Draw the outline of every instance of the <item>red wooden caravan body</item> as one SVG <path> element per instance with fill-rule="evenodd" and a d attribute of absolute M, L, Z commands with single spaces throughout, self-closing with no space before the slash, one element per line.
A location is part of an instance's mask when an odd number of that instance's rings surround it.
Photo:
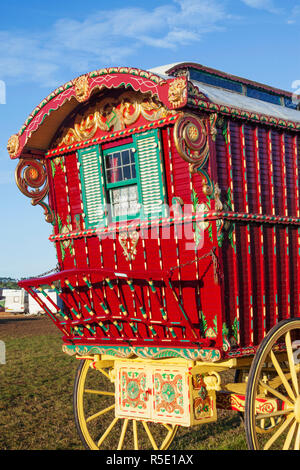
<path fill-rule="evenodd" d="M 271 329 L 281 321 L 300 316 L 300 212 L 299 203 L 300 113 L 292 94 L 191 63 L 184 63 L 149 71 L 123 67 L 101 69 L 82 76 L 55 90 L 33 111 L 18 134 L 11 137 L 8 147 L 11 158 L 20 159 L 16 171 L 16 180 L 21 191 L 45 209 L 46 220 L 54 225 L 50 239 L 56 248 L 59 271 L 50 276 L 20 282 L 39 303 L 37 288 L 45 294 L 45 286 L 56 289 L 63 302 L 54 315 L 43 303 L 46 312 L 62 332 L 65 352 L 85 356 L 93 354 L 154 359 L 166 357 L 211 363 L 252 356 Z"/>

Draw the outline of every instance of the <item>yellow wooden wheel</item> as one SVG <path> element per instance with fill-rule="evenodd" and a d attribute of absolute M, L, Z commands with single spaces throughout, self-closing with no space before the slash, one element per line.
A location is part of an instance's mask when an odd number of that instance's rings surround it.
<path fill-rule="evenodd" d="M 92 360 L 87 359 L 80 362 L 75 379 L 73 396 L 75 421 L 79 435 L 85 447 L 91 450 L 144 450 L 148 449 L 159 450 L 166 450 L 172 442 L 179 427 L 173 425 L 138 421 L 134 419 L 122 419 L 115 417 L 115 394 L 114 385 L 112 381 L 113 371 L 113 366 L 105 369 L 94 369 L 90 367 Z"/>
<path fill-rule="evenodd" d="M 299 383 L 300 375 L 300 319 L 289 319 L 281 322 L 272 328 L 261 344 L 252 363 L 249 374 L 246 394 L 245 415 L 245 425 L 248 448 L 256 450 L 286 450 L 291 449 L 300 450 L 300 387 Z"/>
<path fill-rule="evenodd" d="M 266 415 L 263 419 L 258 420 L 256 424 L 256 433 L 264 433 L 273 432 L 275 426 L 279 426 L 280 423 L 284 418 L 281 416 L 274 417 Z M 240 369 L 236 370 L 235 377 L 235 383 L 247 383 L 249 374 L 250 367 L 249 365 L 249 369 Z M 265 370 L 271 370 L 269 364 L 264 364 Z M 244 422 L 244 412 L 239 412 L 240 417 Z M 269 380 L 272 380 L 272 375 L 269 371 Z M 285 367 L 285 363 L 281 363 L 281 367 Z"/>

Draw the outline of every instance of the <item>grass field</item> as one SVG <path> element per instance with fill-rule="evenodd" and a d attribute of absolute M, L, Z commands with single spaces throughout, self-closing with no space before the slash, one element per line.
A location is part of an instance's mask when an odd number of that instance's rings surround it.
<path fill-rule="evenodd" d="M 72 395 L 75 372 L 79 361 L 62 353 L 60 332 L 56 332 L 48 319 L 33 320 L 23 325 L 19 323 L 14 324 L 3 323 L 0 318 L 0 339 L 6 343 L 6 365 L 0 365 L 0 450 L 82 450 L 83 447 L 76 431 L 73 415 Z M 189 429 L 181 428 L 173 442 L 170 449 L 177 450 L 235 450 L 246 449 L 246 444 L 243 424 L 239 415 L 235 412 L 219 412 L 219 417 L 216 423 L 204 425 Z"/>

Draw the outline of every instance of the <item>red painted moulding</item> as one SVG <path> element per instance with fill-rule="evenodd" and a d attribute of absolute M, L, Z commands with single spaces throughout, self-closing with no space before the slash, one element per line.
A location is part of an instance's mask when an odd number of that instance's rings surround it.
<path fill-rule="evenodd" d="M 87 102 L 94 90 L 113 89 L 123 87 L 144 93 L 149 93 L 154 96 L 169 110 L 183 108 L 187 102 L 187 81 L 186 77 L 166 79 L 150 72 L 135 68 L 121 67 L 112 67 L 99 70 L 82 75 L 58 88 L 45 98 L 31 113 L 20 130 L 19 133 L 13 136 L 13 151 L 9 152 L 12 159 L 19 158 L 27 146 L 33 134 L 47 122 L 47 117 L 56 112 L 73 99 L 77 100 L 78 104 Z M 180 81 L 184 89 L 182 94 L 183 98 L 180 102 L 176 101 L 176 89 L 175 94 L 170 93 L 170 87 L 176 81 Z M 57 129 L 61 123 L 61 117 L 57 123 Z"/>

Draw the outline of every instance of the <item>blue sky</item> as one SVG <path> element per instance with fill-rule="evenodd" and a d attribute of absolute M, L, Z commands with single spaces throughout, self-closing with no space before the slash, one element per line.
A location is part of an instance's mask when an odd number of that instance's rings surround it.
<path fill-rule="evenodd" d="M 23 3 L 1 2 L 0 33 L 0 80 L 5 83 L 5 101 L 0 97 L 0 197 L 2 229 L 0 235 L 1 256 L 0 260 L 0 276 L 24 277 L 38 275 L 56 266 L 56 258 L 54 248 L 48 239 L 52 227 L 44 221 L 42 208 L 32 207 L 29 200 L 19 192 L 14 182 L 14 171 L 17 161 L 10 161 L 6 148 L 9 137 L 18 131 L 35 106 L 56 87 L 83 73 L 107 66 L 131 66 L 145 69 L 175 62 L 192 61 L 293 92 L 292 83 L 300 79 L 300 0 L 167 0 L 142 2 L 135 0 L 126 1 L 112 0 L 108 2 L 92 0 L 85 2 L 76 0 L 52 1 L 29 0 Z"/>

